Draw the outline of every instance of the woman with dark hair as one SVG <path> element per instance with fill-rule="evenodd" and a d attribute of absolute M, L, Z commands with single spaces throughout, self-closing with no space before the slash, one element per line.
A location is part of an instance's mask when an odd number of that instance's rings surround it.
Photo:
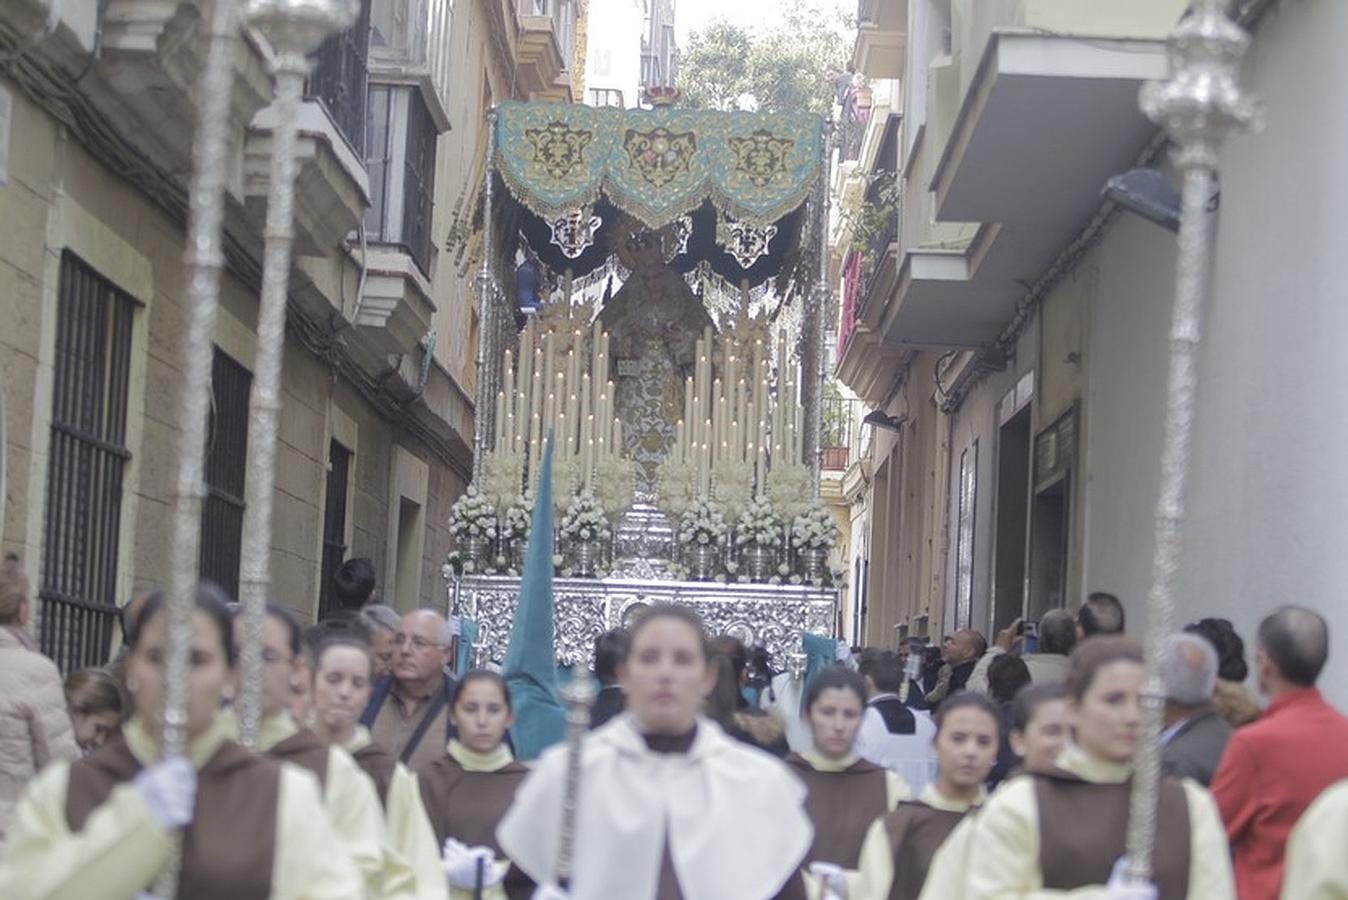
<path fill-rule="evenodd" d="M 32 898 L 71 897 L 133 900 L 149 890 L 168 864 L 175 845 L 182 847 L 177 896 L 205 900 L 360 900 L 364 895 L 359 877 L 346 855 L 331 852 L 337 840 L 327 821 L 312 775 L 247 751 L 229 739 L 233 726 L 220 707 L 233 696 L 236 655 L 230 618 L 219 589 L 198 587 L 191 624 L 186 716 L 188 756 L 160 758 L 168 626 L 161 595 L 149 598 L 138 620 L 127 668 L 128 689 L 135 711 L 122 732 L 85 760 L 50 765 L 31 785 L 19 806 L 0 865 L 0 896 Z"/>
<path fill-rule="evenodd" d="M 124 716 L 124 701 L 121 685 L 103 669 L 86 668 L 73 673 L 64 682 L 64 693 L 77 744 L 86 756 L 98 749 L 112 736 L 118 733 Z"/>
<path fill-rule="evenodd" d="M 705 713 L 732 737 L 780 757 L 785 756 L 789 750 L 786 740 L 784 723 L 775 714 L 751 707 L 742 693 L 747 681 L 748 650 L 740 640 L 732 636 L 720 636 L 710 642 L 710 660 L 717 677 L 706 702 Z"/>
<path fill-rule="evenodd" d="M 812 829 L 804 809 L 805 789 L 778 761 L 729 737 L 700 711 L 714 681 L 702 623 L 696 613 L 677 605 L 652 606 L 632 627 L 630 646 L 618 674 L 628 700 L 628 713 L 585 737 L 582 747 L 570 888 L 551 895 L 584 900 L 727 900 L 761 900 L 804 897 L 804 883 L 797 873 L 811 842 Z M 513 861 L 539 882 L 553 882 L 558 856 L 558 826 L 565 790 L 568 753 L 564 746 L 548 750 L 526 779 L 498 831 L 502 847 Z"/>
<path fill-rule="evenodd" d="M 807 787 L 806 809 L 814 826 L 815 838 L 809 852 L 806 879 L 814 896 L 816 881 L 826 882 L 838 893 L 857 883 L 857 870 L 863 840 L 871 824 L 912 794 L 909 787 L 899 775 L 860 758 L 854 747 L 865 707 L 865 684 L 860 675 L 848 669 L 834 666 L 820 670 L 808 683 L 802 699 L 802 717 L 811 731 L 813 749 L 803 754 L 791 753 L 784 761 Z"/>
<path fill-rule="evenodd" d="M 864 887 L 859 896 L 881 900 L 915 900 L 923 891 L 934 855 L 969 812 L 986 798 L 984 783 L 997 755 L 999 720 L 997 708 L 984 696 L 966 691 L 946 699 L 936 713 L 937 732 L 934 741 L 938 762 L 937 780 L 926 788 L 919 800 L 901 802 L 895 809 L 876 821 L 867 833 L 861 855 L 861 880 Z M 951 894 L 937 892 L 934 896 L 947 897 Z"/>
<path fill-rule="evenodd" d="M 344 749 L 374 784 L 383 808 L 387 844 L 381 881 L 382 897 L 414 896 L 421 900 L 442 900 L 446 895 L 439 848 L 423 807 L 416 776 L 388 750 L 373 741 L 367 728 L 357 723 L 371 693 L 373 658 L 369 645 L 351 633 L 338 633 L 324 638 L 314 652 L 312 695 L 315 733 L 327 744 Z"/>
<path fill-rule="evenodd" d="M 1014 698 L 1021 689 L 1031 684 L 1031 674 L 1027 665 L 1018 655 L 1000 654 L 994 658 L 987 671 L 988 695 L 997 707 L 1000 725 L 999 749 L 996 761 L 989 775 L 988 782 L 989 789 L 995 788 L 1015 768 L 1018 759 L 1010 743 L 1010 722 L 1011 708 Z"/>
<path fill-rule="evenodd" d="M 965 894 L 974 897 L 1027 898 L 1087 888 L 1106 889 L 1110 896 L 1143 896 L 1124 881 L 1123 865 L 1134 755 L 1137 749 L 1140 721 L 1139 697 L 1144 677 L 1140 644 L 1126 637 L 1089 638 L 1072 652 L 1066 685 L 1068 718 L 1073 736 L 1050 769 L 1017 777 L 998 790 L 978 817 L 966 877 Z M 1192 781 L 1161 780 L 1153 870 L 1154 895 L 1159 900 L 1203 900 L 1234 897 L 1230 856 L 1218 810 L 1207 791 Z"/>
<path fill-rule="evenodd" d="M 1209 641 L 1218 654 L 1218 676 L 1213 695 L 1213 706 L 1220 717 L 1236 728 L 1257 720 L 1262 713 L 1259 706 L 1244 685 L 1249 672 L 1244 653 L 1244 643 L 1229 620 L 1218 618 L 1205 618 L 1187 626 L 1184 630 L 1202 637 Z"/>
<path fill-rule="evenodd" d="M 265 755 L 310 771 L 319 781 L 328 818 L 342 848 L 360 872 L 370 896 L 380 896 L 388 876 L 382 811 L 374 784 L 345 750 L 329 744 L 311 729 L 296 720 L 291 710 L 297 689 L 308 686 L 308 668 L 302 661 L 301 631 L 295 619 L 283 608 L 268 604 L 262 635 L 261 721 L 258 733 L 258 747 Z M 242 619 L 235 618 L 236 629 L 242 632 Z M 402 872 L 403 881 L 410 880 L 409 874 Z"/>
<path fill-rule="evenodd" d="M 509 689 L 500 674 L 484 669 L 467 671 L 458 684 L 450 704 L 450 715 L 457 735 L 449 741 L 446 753 L 418 770 L 421 792 L 438 846 L 443 846 L 451 900 L 471 898 L 529 900 L 535 884 L 506 858 L 495 833 L 529 770 L 515 760 L 505 736 L 514 719 Z"/>

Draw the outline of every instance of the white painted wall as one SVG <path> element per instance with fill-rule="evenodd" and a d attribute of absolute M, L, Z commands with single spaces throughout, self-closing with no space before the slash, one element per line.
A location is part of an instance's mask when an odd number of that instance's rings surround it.
<path fill-rule="evenodd" d="M 1348 329 L 1348 270 L 1344 262 L 1348 181 L 1341 173 L 1348 156 L 1348 118 L 1343 115 L 1342 85 L 1348 80 L 1348 58 L 1342 53 L 1341 36 L 1348 33 L 1348 3 L 1308 2 L 1280 5 L 1260 26 L 1247 63 L 1245 83 L 1266 102 L 1267 125 L 1262 134 L 1233 137 L 1224 154 L 1215 288 L 1203 350 L 1201 393 L 1177 625 L 1211 614 L 1232 618 L 1253 656 L 1254 631 L 1260 618 L 1279 603 L 1293 602 L 1316 608 L 1330 620 L 1333 650 L 1320 685 L 1332 702 L 1348 709 L 1348 523 L 1348 468 L 1341 459 L 1348 442 L 1348 356 L 1343 351 Z M 1130 630 L 1140 634 L 1150 567 L 1152 514 L 1158 475 L 1174 238 L 1155 227 L 1129 217 L 1114 227 L 1099 248 L 1100 287 L 1091 316 L 1086 584 L 1117 591 L 1127 602 Z"/>

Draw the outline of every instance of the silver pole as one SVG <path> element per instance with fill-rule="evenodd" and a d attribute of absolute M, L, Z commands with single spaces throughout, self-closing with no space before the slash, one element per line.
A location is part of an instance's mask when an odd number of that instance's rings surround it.
<path fill-rule="evenodd" d="M 246 17 L 267 39 L 273 50 L 271 69 L 275 79 L 274 109 L 262 279 L 257 331 L 257 345 L 251 393 L 247 448 L 247 471 L 239 600 L 243 609 L 244 639 L 241 644 L 240 741 L 256 750 L 261 716 L 262 637 L 270 582 L 270 556 L 275 469 L 288 289 L 294 233 L 294 184 L 298 167 L 296 159 L 297 123 L 305 79 L 311 67 L 306 55 L 317 47 L 328 34 L 349 26 L 357 10 L 346 0 L 249 0 Z"/>
<path fill-rule="evenodd" d="M 1183 180 L 1181 221 L 1170 339 L 1170 356 L 1160 492 L 1155 513 L 1155 543 L 1146 640 L 1147 673 L 1142 698 L 1142 728 L 1132 791 L 1127 844 L 1129 877 L 1138 882 L 1150 881 L 1156 835 L 1160 751 L 1165 695 L 1159 663 L 1162 643 L 1173 627 L 1175 581 L 1179 566 L 1198 378 L 1199 349 L 1203 309 L 1210 287 L 1214 214 L 1208 209 L 1216 183 L 1221 143 L 1231 131 L 1252 124 L 1257 109 L 1237 84 L 1239 65 L 1250 39 L 1227 15 L 1227 0 L 1199 0 L 1170 37 L 1170 79 L 1145 85 L 1140 104 L 1147 115 L 1166 130 L 1174 142 L 1172 154 Z"/>
<path fill-rule="evenodd" d="M 589 725 L 590 713 L 595 694 L 587 672 L 579 671 L 563 691 L 563 698 L 566 704 L 567 738 L 567 765 L 563 799 L 562 820 L 560 824 L 556 880 L 557 886 L 567 886 L 572 874 L 580 787 L 583 740 Z"/>
<path fill-rule="evenodd" d="M 490 374 L 495 368 L 493 357 L 496 344 L 495 305 L 495 282 L 492 265 L 492 218 L 494 161 L 497 111 L 493 108 L 487 112 L 487 151 L 484 165 L 482 258 L 476 281 L 479 305 L 479 332 L 476 361 L 476 378 L 474 430 L 473 482 L 479 482 L 485 455 L 489 448 L 494 396 Z"/>
<path fill-rule="evenodd" d="M 828 276 L 828 227 L 830 203 L 829 190 L 829 173 L 834 137 L 832 123 L 825 125 L 824 144 L 815 201 L 818 250 L 817 279 L 812 290 L 805 320 L 806 336 L 803 348 L 806 381 L 802 382 L 810 386 L 810 394 L 805 398 L 806 418 L 803 451 L 811 466 L 813 497 L 820 494 L 823 420 L 822 407 L 822 392 L 826 374 L 826 350 L 824 337 L 827 330 L 827 314 L 830 296 Z"/>
<path fill-rule="evenodd" d="M 239 44 L 235 0 L 215 0 L 205 36 L 205 56 L 199 84 L 190 184 L 186 247 L 183 259 L 186 278 L 187 320 L 179 414 L 180 429 L 166 614 L 168 630 L 162 752 L 164 757 L 185 755 L 187 743 L 186 711 L 191 625 L 198 565 L 207 416 L 211 400 L 212 338 L 214 331 L 223 258 L 221 237 L 234 64 Z M 155 895 L 169 898 L 176 893 L 181 863 L 181 846 L 175 842 L 174 853 L 155 884 Z"/>

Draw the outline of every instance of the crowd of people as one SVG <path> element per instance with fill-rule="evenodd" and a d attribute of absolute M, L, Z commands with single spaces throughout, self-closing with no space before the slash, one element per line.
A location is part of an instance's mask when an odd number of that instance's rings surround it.
<path fill-rule="evenodd" d="M 1136 884 L 1126 872 L 1127 829 L 1144 678 L 1142 647 L 1127 635 L 1123 606 L 1112 594 L 1090 594 L 1075 614 L 1053 609 L 1032 625 L 1012 621 L 991 643 L 971 628 L 893 648 L 840 648 L 806 635 L 804 672 L 774 672 L 763 651 L 726 636 L 709 636 L 695 612 L 660 605 L 595 641 L 594 673 L 599 689 L 578 760 L 561 744 L 526 762 L 514 758 L 512 690 L 491 668 L 455 672 L 452 625 L 435 610 L 397 612 L 378 603 L 369 561 L 349 560 L 333 584 L 340 611 L 305 629 L 281 606 L 268 607 L 263 631 L 258 751 L 239 745 L 238 605 L 210 584 L 198 587 L 191 621 L 186 756 L 160 758 L 168 618 L 160 594 L 137 595 L 124 611 L 124 648 L 108 666 L 62 676 L 32 645 L 29 585 L 17 558 L 0 564 L 0 897 L 137 898 L 148 895 L 176 858 L 178 898 L 442 898 L 446 900 L 724 900 L 728 898 L 843 900 L 1097 897 L 1112 900 L 1329 900 L 1348 897 L 1348 755 L 1348 721 L 1315 690 L 1329 651 L 1328 625 L 1309 609 L 1282 606 L 1261 622 L 1250 658 L 1230 622 L 1206 618 L 1167 638 L 1159 653 L 1166 703 L 1151 880 Z M 1246 688 L 1252 667 L 1265 707 Z"/>

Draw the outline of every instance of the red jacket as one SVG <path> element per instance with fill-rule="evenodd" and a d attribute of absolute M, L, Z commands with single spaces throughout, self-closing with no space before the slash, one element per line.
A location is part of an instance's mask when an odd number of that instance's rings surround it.
<path fill-rule="evenodd" d="M 1237 730 L 1230 739 L 1210 787 L 1224 821 L 1233 856 L 1234 872 L 1239 900 L 1278 900 L 1283 876 L 1284 850 L 1288 835 L 1305 809 L 1328 786 L 1348 776 L 1348 719 L 1324 701 L 1317 689 L 1311 688 L 1286 692 L 1270 703 L 1260 720 Z"/>

